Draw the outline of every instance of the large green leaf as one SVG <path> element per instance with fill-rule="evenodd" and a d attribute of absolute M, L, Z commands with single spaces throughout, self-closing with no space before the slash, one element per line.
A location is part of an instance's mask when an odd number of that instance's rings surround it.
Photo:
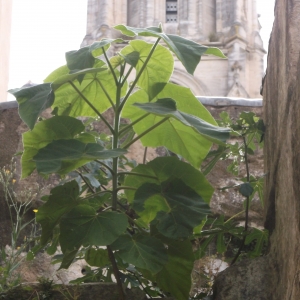
<path fill-rule="evenodd" d="M 155 83 L 160 82 L 168 82 L 172 74 L 173 70 L 174 60 L 172 55 L 169 50 L 162 46 L 158 45 L 151 57 L 146 67 L 138 81 L 138 86 L 148 91 L 152 88 Z M 152 48 L 153 44 L 140 40 L 130 41 L 130 44 L 121 50 L 120 54 L 125 57 L 126 62 L 130 59 L 131 64 L 135 64 L 135 67 L 138 73 L 140 71 Z"/>
<path fill-rule="evenodd" d="M 46 109 L 52 105 L 53 100 L 50 96 L 51 88 L 49 83 L 45 83 L 31 87 L 23 88 L 9 90 L 9 92 L 15 96 L 17 101 L 19 105 L 19 114 L 21 118 L 26 124 L 32 130 L 37 120 L 39 115 Z"/>
<path fill-rule="evenodd" d="M 89 50 L 90 46 L 88 46 L 80 49 L 66 52 L 65 57 L 66 57 L 67 65 L 70 70 L 83 70 L 81 69 L 91 68 L 94 64 L 95 59 L 93 55 L 91 54 Z"/>
<path fill-rule="evenodd" d="M 76 117 L 81 116 L 97 116 L 97 114 L 93 108 L 85 101 L 85 98 L 101 113 L 111 107 L 110 99 L 114 104 L 116 95 L 117 88 L 115 84 L 115 80 L 110 70 L 104 70 L 100 67 L 98 72 L 94 73 L 94 70 L 84 70 L 74 75 L 67 75 L 71 77 L 77 75 L 80 73 L 86 73 L 81 83 L 76 78 L 69 80 L 63 84 L 61 82 L 61 78 L 58 78 L 56 84 L 55 81 L 53 87 L 55 90 L 54 94 L 55 98 L 53 105 L 53 107 L 57 107 L 58 115 L 68 115 Z M 125 83 L 121 91 L 121 97 L 123 97 L 127 90 L 127 83 Z M 117 77 L 119 71 L 115 70 Z M 62 79 L 67 80 L 67 77 Z"/>
<path fill-rule="evenodd" d="M 36 214 L 36 221 L 41 224 L 42 228 L 42 233 L 40 242 L 42 246 L 45 246 L 52 235 L 53 229 L 59 222 L 62 216 L 73 208 L 79 204 L 79 187 L 76 181 L 72 181 L 60 186 L 53 188 L 49 197 L 46 203 L 41 206 Z"/>
<path fill-rule="evenodd" d="M 36 125 L 32 131 L 29 131 L 23 134 L 23 138 L 24 150 L 22 157 L 22 179 L 30 175 L 36 167 L 35 162 L 31 159 L 37 154 L 39 149 L 43 148 L 54 140 L 61 139 L 71 139 L 82 132 L 85 127 L 81 121 L 71 117 L 65 116 L 56 116 L 49 119 L 40 122 Z"/>
<path fill-rule="evenodd" d="M 121 39 L 104 39 L 98 42 L 95 42 L 91 45 L 82 48 L 78 50 L 70 51 L 66 53 L 66 57 L 67 65 L 70 70 L 81 70 L 93 67 L 95 62 L 95 57 L 99 56 L 104 53 L 102 52 L 108 50 L 109 47 L 111 43 L 118 43 L 125 42 Z"/>
<path fill-rule="evenodd" d="M 105 66 L 104 62 L 101 61 L 98 68 L 89 68 L 85 69 L 69 74 L 62 75 L 52 82 L 51 87 L 54 92 L 61 86 L 66 83 L 73 81 L 76 79 L 79 79 L 80 77 L 85 75 L 89 73 L 98 73 L 103 71 L 107 71 L 107 69 Z M 81 79 L 80 82 L 82 81 Z"/>
<path fill-rule="evenodd" d="M 225 58 L 224 54 L 217 48 L 204 46 L 197 43 L 176 35 L 165 34 L 160 27 L 139 28 L 135 28 L 123 25 L 118 25 L 113 28 L 121 31 L 125 35 L 133 37 L 138 35 L 139 36 L 149 36 L 153 37 L 162 38 L 164 41 L 182 63 L 186 69 L 190 74 L 193 74 L 203 54 L 210 54 L 215 55 L 222 58 Z"/>
<path fill-rule="evenodd" d="M 84 204 L 80 204 L 72 209 L 69 213 L 64 215 L 60 223 L 60 244 L 63 252 L 75 249 L 79 249 L 80 246 L 86 246 L 90 245 L 99 246 L 105 246 L 112 243 L 126 230 L 128 223 L 126 215 L 121 213 L 107 211 L 98 213 L 95 209 L 88 205 Z"/>
<path fill-rule="evenodd" d="M 168 292 L 174 297 L 178 300 L 184 300 L 188 299 L 191 287 L 191 274 L 193 269 L 194 261 L 194 256 L 190 240 L 178 241 L 172 240 L 168 240 L 167 244 L 168 246 L 168 262 L 163 268 L 156 276 L 156 283 L 163 291 Z"/>
<path fill-rule="evenodd" d="M 212 144 L 212 142 L 202 135 L 192 127 L 186 125 L 174 118 L 170 118 L 159 126 L 142 137 L 141 141 L 144 146 L 155 147 L 164 146 L 173 152 L 182 156 L 198 169 L 202 161 L 206 156 Z M 206 109 L 195 97 L 188 88 L 186 88 L 173 84 L 169 83 L 164 86 L 162 91 L 158 94 L 156 98 L 171 98 L 176 101 L 177 109 L 184 113 L 195 116 L 212 125 L 217 125 L 217 124 L 211 115 Z M 139 103 L 149 103 L 149 96 L 144 90 L 140 90 L 130 96 L 130 97 L 125 105 L 123 112 L 122 117 L 129 118 L 134 121 L 146 114 L 143 111 L 132 104 Z M 164 118 L 153 114 L 150 114 L 132 127 L 138 135 L 149 129 Z"/>
<path fill-rule="evenodd" d="M 224 144 L 230 135 L 230 129 L 221 127 L 215 126 L 197 117 L 177 110 L 176 103 L 173 99 L 169 98 L 159 99 L 155 102 L 141 103 L 135 103 L 134 105 L 144 110 L 144 111 L 152 113 L 156 115 L 173 117 L 178 120 L 185 125 L 193 128 L 202 135 L 215 143 L 219 143 Z"/>
<path fill-rule="evenodd" d="M 153 237 L 147 235 L 137 234 L 131 237 L 128 235 L 122 235 L 111 245 L 112 249 L 117 251 L 118 255 L 126 262 L 134 265 L 139 268 L 147 270 L 154 274 L 158 273 L 163 267 L 166 263 L 168 259 L 166 251 L 163 243 L 159 240 Z"/>
<path fill-rule="evenodd" d="M 157 213 L 154 221 L 159 232 L 164 235 L 170 238 L 175 239 L 188 238 L 192 233 L 194 227 L 198 226 L 210 211 L 209 207 L 200 196 L 180 179 L 176 178 L 171 178 L 161 183 L 160 185 L 152 183 L 145 183 L 138 188 L 134 195 L 133 208 L 138 214 L 144 210 L 149 208 Z M 147 201 L 149 204 L 147 207 Z"/>
<path fill-rule="evenodd" d="M 58 173 L 62 175 L 67 173 L 85 164 L 90 161 L 98 159 L 105 159 L 119 156 L 128 152 L 123 149 L 113 149 L 107 150 L 99 144 L 93 143 L 88 143 L 86 144 L 78 140 L 74 139 L 62 139 L 60 140 L 55 140 L 47 145 L 47 146 L 39 150 L 37 154 L 33 158 L 33 160 L 36 164 L 37 171 L 42 174 Z"/>
<path fill-rule="evenodd" d="M 214 190 L 213 188 L 202 173 L 187 163 L 182 161 L 175 157 L 158 157 L 146 164 L 139 164 L 136 168 L 132 169 L 132 173 L 140 174 L 138 175 L 128 175 L 125 180 L 125 185 L 131 187 L 138 188 L 145 183 L 152 183 L 160 185 L 163 182 L 172 177 L 180 179 L 188 186 L 192 189 L 199 195 L 200 195 L 205 202 L 209 203 L 212 196 Z M 134 198 L 135 191 L 127 189 L 125 192 L 128 200 L 131 204 Z M 149 176 L 153 177 L 155 178 L 149 178 Z M 144 175 L 148 177 L 144 177 Z"/>

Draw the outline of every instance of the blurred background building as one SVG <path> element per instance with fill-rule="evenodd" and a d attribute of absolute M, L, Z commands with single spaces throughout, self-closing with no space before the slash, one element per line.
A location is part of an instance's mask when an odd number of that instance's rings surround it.
<path fill-rule="evenodd" d="M 81 46 L 86 46 L 105 37 L 119 37 L 120 33 L 113 29 L 113 25 L 124 24 L 134 27 L 143 27 L 156 26 L 161 22 L 165 32 L 169 34 L 177 34 L 207 46 L 212 46 L 220 48 L 228 58 L 222 59 L 211 56 L 203 56 L 201 62 L 195 72 L 194 76 L 187 74 L 180 62 L 176 61 L 174 72 L 171 80 L 175 83 L 184 85 L 190 88 L 195 95 L 206 96 L 260 98 L 260 87 L 263 74 L 263 60 L 266 52 L 263 47 L 263 43 L 259 33 L 261 27 L 258 20 L 256 5 L 256 0 L 121 0 L 88 0 L 87 15 L 87 30 Z"/>

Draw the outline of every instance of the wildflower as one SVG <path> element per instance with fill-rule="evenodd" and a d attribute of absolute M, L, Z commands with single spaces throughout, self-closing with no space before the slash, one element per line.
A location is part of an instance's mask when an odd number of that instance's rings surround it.
<path fill-rule="evenodd" d="M 7 169 L 5 169 L 5 173 L 8 174 L 11 172 Z"/>
<path fill-rule="evenodd" d="M 13 185 L 16 181 L 16 179 L 12 179 L 12 180 Z"/>
<path fill-rule="evenodd" d="M 38 212 L 38 209 L 33 209 L 33 212 L 36 213 Z"/>

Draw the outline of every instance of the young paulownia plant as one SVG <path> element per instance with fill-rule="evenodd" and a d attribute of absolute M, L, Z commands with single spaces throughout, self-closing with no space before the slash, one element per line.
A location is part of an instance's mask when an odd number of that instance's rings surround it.
<path fill-rule="evenodd" d="M 35 218 L 43 228 L 39 246 L 29 253 L 29 257 L 42 248 L 47 247 L 48 253 L 53 254 L 59 244 L 62 251 L 61 268 L 68 268 L 77 256 L 84 256 L 88 264 L 97 268 L 89 271 L 81 281 L 95 280 L 112 281 L 112 273 L 119 287 L 120 299 L 126 299 L 121 285 L 140 286 L 149 296 L 156 296 L 160 293 L 170 294 L 177 299 L 188 299 L 194 258 L 191 242 L 195 228 L 199 231 L 202 222 L 210 212 L 209 204 L 213 189 L 198 168 L 214 143 L 223 144 L 229 136 L 230 129 L 219 127 L 211 115 L 187 88 L 170 83 L 174 65 L 174 56 L 181 61 L 188 73 L 193 74 L 203 54 L 225 57 L 219 49 L 203 46 L 178 36 L 164 33 L 161 26 L 142 29 L 119 25 L 114 28 L 131 37 L 140 36 L 157 38 L 153 43 L 139 39 L 127 42 L 120 39 L 104 39 L 84 48 L 66 53 L 66 65 L 59 68 L 49 75 L 43 84 L 27 88 L 16 89 L 9 91 L 18 99 L 20 116 L 31 130 L 23 134 L 24 151 L 22 158 L 22 178 L 26 177 L 36 170 L 44 176 L 55 173 L 65 178 L 63 183 L 52 189 L 50 195 L 43 198 L 45 204 L 40 207 Z M 146 147 L 164 147 L 178 156 L 159 157 L 147 163 L 134 166 L 126 157 L 127 149 L 138 140 Z M 104 124 L 111 134 L 96 133 L 92 130 L 90 117 Z M 109 58 L 108 48 L 115 43 L 121 43 L 125 46 L 117 55 Z M 53 109 L 51 118 L 43 119 L 38 116 L 49 107 Z M 110 108 L 113 112 L 113 121 L 104 117 L 103 113 Z"/>

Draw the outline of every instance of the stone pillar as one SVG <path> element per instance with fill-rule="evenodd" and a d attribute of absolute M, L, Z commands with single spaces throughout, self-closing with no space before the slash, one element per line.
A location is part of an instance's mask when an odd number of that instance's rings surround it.
<path fill-rule="evenodd" d="M 0 101 L 7 101 L 7 94 L 9 75 L 9 62 L 10 44 L 11 22 L 12 4 L 12 0 L 0 0 L 0 57 L 0 72 L 1 76 L 0 83 Z"/>
<path fill-rule="evenodd" d="M 214 300 L 237 300 L 252 299 L 261 300 L 265 299 L 276 300 L 286 299 L 293 300 L 300 299 L 300 186 L 300 58 L 300 37 L 299 33 L 300 19 L 300 0 L 277 0 L 275 8 L 275 19 L 269 45 L 267 73 L 265 78 L 263 91 L 264 107 L 264 120 L 266 127 L 264 153 L 265 172 L 266 176 L 264 192 L 265 218 L 265 226 L 269 231 L 270 238 L 268 255 L 257 259 L 242 262 L 229 268 L 219 275 L 215 287 Z M 257 283 L 257 276 L 261 277 Z"/>
<path fill-rule="evenodd" d="M 300 21 L 300 0 L 276 0 L 275 19 L 269 45 L 268 63 L 263 95 L 265 101 L 264 106 L 265 122 L 267 127 L 265 141 L 265 171 L 267 175 L 265 185 L 265 200 L 266 228 L 270 230 L 271 238 L 270 256 L 277 272 L 274 276 L 273 287 L 274 299 L 300 299 L 300 254 L 299 250 L 300 238 L 300 130 L 300 37 L 299 33 Z"/>

